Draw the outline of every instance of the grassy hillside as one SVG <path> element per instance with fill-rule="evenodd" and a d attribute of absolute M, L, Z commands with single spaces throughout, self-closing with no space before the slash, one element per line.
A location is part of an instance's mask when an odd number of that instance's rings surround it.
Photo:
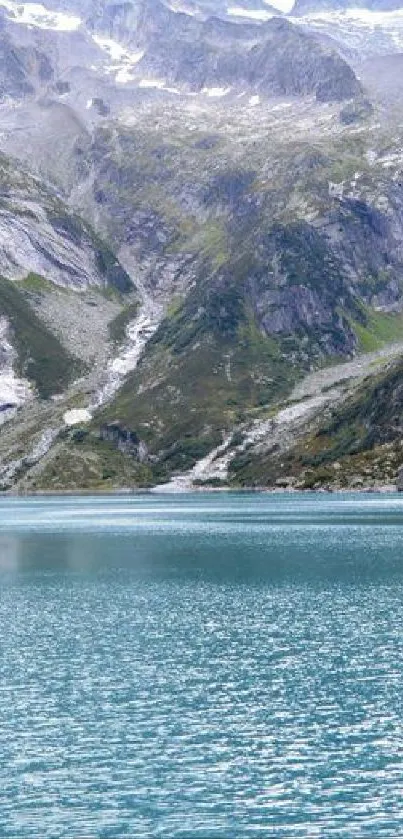
<path fill-rule="evenodd" d="M 398 361 L 386 371 L 368 377 L 352 396 L 340 406 L 329 411 L 316 428 L 301 435 L 290 450 L 280 456 L 275 453 L 256 453 L 247 450 L 233 459 L 230 468 L 231 479 L 234 485 L 273 485 L 277 479 L 286 476 L 295 476 L 298 487 L 307 489 L 324 487 L 345 488 L 364 485 L 369 486 L 395 482 L 398 468 L 403 462 L 403 361 Z"/>
<path fill-rule="evenodd" d="M 71 381 L 75 377 L 84 369 L 81 362 L 68 353 L 58 340 L 36 314 L 17 285 L 0 277 L 0 313 L 6 316 L 10 323 L 12 331 L 12 340 L 18 354 L 18 365 L 20 373 L 33 382 L 41 398 L 46 399 L 52 395 L 63 391 Z"/>
<path fill-rule="evenodd" d="M 187 468 L 221 441 L 224 433 L 250 411 L 287 393 L 298 374 L 298 369 L 291 367 L 279 343 L 266 335 L 258 326 L 255 315 L 246 298 L 244 288 L 228 284 L 222 277 L 214 287 L 210 277 L 201 281 L 182 303 L 174 307 L 150 342 L 138 368 L 130 375 L 114 401 L 96 418 L 97 422 L 118 419 L 130 428 L 135 429 L 157 459 L 153 467 L 154 477 L 164 479 L 172 472 Z"/>
<path fill-rule="evenodd" d="M 125 456 L 111 444 L 102 440 L 83 429 L 77 429 L 72 432 L 67 432 L 60 439 L 52 454 L 42 471 L 37 475 L 28 476 L 26 485 L 30 490 L 65 491 L 73 491 L 78 489 L 107 492 L 120 487 L 148 487 L 152 482 L 151 471 L 148 466 L 138 463 L 131 457 Z"/>

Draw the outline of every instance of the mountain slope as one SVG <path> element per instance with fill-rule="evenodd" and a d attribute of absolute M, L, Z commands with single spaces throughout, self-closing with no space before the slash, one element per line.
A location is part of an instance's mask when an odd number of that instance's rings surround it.
<path fill-rule="evenodd" d="M 403 210 L 401 188 L 384 166 L 383 157 L 369 163 L 365 142 L 361 146 L 355 129 L 349 146 L 345 129 L 336 143 L 316 148 L 314 155 L 301 145 L 282 149 L 284 168 L 279 166 L 280 151 L 271 149 L 277 173 L 267 192 L 262 183 L 261 155 L 267 159 L 267 147 L 260 148 L 256 160 L 245 150 L 248 168 L 227 169 L 225 178 L 215 173 L 199 193 L 202 220 L 197 236 L 199 255 L 182 267 L 181 277 L 187 276 L 186 297 L 178 300 L 147 348 L 136 371 L 128 379 L 117 399 L 101 414 L 99 422 L 118 420 L 144 438 L 155 460 L 154 476 L 166 477 L 178 468 L 187 468 L 222 439 L 249 412 L 267 408 L 290 392 L 293 382 L 308 369 L 331 358 L 352 356 L 369 338 L 374 311 L 396 311 L 402 307 L 402 236 Z M 214 229 L 204 221 L 209 210 L 216 221 Z M 165 251 L 156 239 L 157 256 L 161 262 Z M 174 228 L 177 232 L 181 209 L 178 204 Z M 176 195 L 171 178 L 168 185 L 172 200 Z M 336 172 L 349 177 L 335 183 Z M 175 184 L 179 198 L 182 182 Z M 173 246 L 167 234 L 168 251 Z M 192 231 L 189 242 L 196 241 Z"/>
<path fill-rule="evenodd" d="M 63 392 L 71 381 L 84 369 L 80 359 L 74 357 L 66 350 L 58 339 L 38 316 L 16 284 L 0 278 L 0 308 L 2 317 L 6 319 L 9 326 L 9 337 L 17 353 L 16 365 L 19 374 L 32 383 L 39 397 L 45 399 L 57 393 Z"/>
<path fill-rule="evenodd" d="M 336 101 L 353 97 L 362 91 L 350 67 L 335 53 L 324 49 L 310 36 L 287 21 L 276 18 L 259 27 L 233 24 L 212 19 L 202 23 L 186 16 L 176 16 L 172 20 L 168 11 L 161 23 L 150 30 L 147 10 L 144 19 L 139 21 L 135 46 L 146 51 L 138 63 L 138 71 L 152 77 L 163 78 L 171 85 L 185 85 L 190 91 L 219 87 L 243 87 L 269 95 L 314 93 L 321 101 Z"/>
<path fill-rule="evenodd" d="M 107 323 L 123 309 L 125 293 L 131 301 L 136 294 L 132 281 L 108 246 L 95 234 L 91 227 L 67 207 L 54 191 L 20 167 L 16 161 L 1 155 L 0 160 L 0 315 L 4 350 L 0 366 L 0 404 L 3 420 L 4 413 L 35 397 L 45 400 L 57 393 L 63 394 L 74 379 L 87 370 L 88 361 L 93 362 L 106 353 L 108 336 Z M 93 309 L 93 335 L 84 320 L 90 304 Z M 81 335 L 93 339 L 88 348 L 83 347 Z M 81 334 L 77 335 L 78 323 Z"/>
<path fill-rule="evenodd" d="M 284 410 L 295 386 L 313 369 L 353 358 L 360 350 L 372 348 L 373 328 L 395 335 L 403 305 L 403 200 L 400 165 L 401 129 L 381 121 L 352 68 L 304 18 L 297 23 L 276 17 L 260 24 L 209 16 L 198 3 L 187 14 L 155 0 L 134 3 L 52 4 L 52 13 L 37 7 L 18 6 L 7 0 L 3 36 L 15 51 L 16 61 L 1 65 L 8 92 L 0 106 L 3 122 L 0 146 L 24 160 L 25 169 L 4 157 L 0 211 L 0 274 L 18 284 L 18 304 L 26 320 L 49 330 L 65 353 L 83 362 L 81 379 L 69 360 L 70 377 L 59 372 L 59 399 L 33 398 L 38 385 L 7 313 L 5 327 L 14 352 L 12 367 L 23 379 L 30 395 L 3 427 L 0 440 L 2 486 L 63 488 L 74 484 L 108 488 L 127 482 L 158 483 L 186 470 L 235 435 L 228 450 L 229 480 L 240 483 L 257 478 L 235 440 L 255 422 L 263 425 L 272 411 Z M 285 477 L 271 452 L 273 478 Z M 77 469 L 68 469 L 69 458 L 77 462 Z M 49 66 L 41 70 L 41 54 Z"/>
<path fill-rule="evenodd" d="M 67 208 L 57 195 L 21 168 L 10 158 L 0 155 L 0 273 L 11 279 L 20 279 L 31 271 L 57 283 L 79 289 L 92 285 L 104 288 L 110 286 L 124 292 L 132 289 L 132 282 L 111 251 L 85 222 Z"/>
<path fill-rule="evenodd" d="M 246 451 L 234 459 L 230 467 L 233 483 L 288 486 L 304 489 L 327 489 L 374 488 L 386 484 L 395 485 L 399 468 L 403 461 L 402 432 L 403 368 L 401 358 L 402 348 L 400 344 L 400 358 L 379 372 L 376 368 L 362 381 L 340 399 L 340 393 L 329 409 L 322 404 L 316 417 L 308 416 L 305 422 L 288 442 L 288 446 L 279 453 L 262 446 Z"/>
<path fill-rule="evenodd" d="M 316 37 L 285 19 L 274 17 L 261 25 L 210 17 L 201 20 L 194 16 L 174 11 L 159 0 L 143 0 L 136 3 L 104 3 L 90 9 L 83 9 L 82 25 L 69 28 L 63 19 L 46 17 L 38 5 L 37 18 L 29 18 L 30 28 L 23 27 L 18 5 L 9 2 L 0 28 L 3 50 L 0 74 L 4 92 L 15 96 L 33 94 L 46 85 L 67 94 L 79 79 L 81 84 L 100 86 L 93 71 L 97 68 L 107 90 L 108 75 L 115 70 L 117 83 L 140 85 L 148 83 L 185 93 L 221 88 L 242 91 L 258 91 L 265 95 L 282 94 L 298 95 L 315 94 L 321 101 L 337 101 L 360 95 L 361 87 L 349 65 L 333 50 L 319 43 Z M 102 67 L 102 50 L 109 59 L 109 66 Z"/>

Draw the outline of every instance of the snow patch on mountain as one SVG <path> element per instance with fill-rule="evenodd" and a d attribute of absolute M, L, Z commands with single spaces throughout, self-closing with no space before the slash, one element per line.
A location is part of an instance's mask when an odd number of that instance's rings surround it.
<path fill-rule="evenodd" d="M 110 59 L 114 62 L 122 62 L 126 65 L 135 65 L 144 57 L 144 51 L 141 51 L 134 53 L 128 50 L 116 41 L 114 40 L 94 35 L 93 39 L 98 46 L 107 53 Z"/>
<path fill-rule="evenodd" d="M 262 0 L 265 4 L 275 8 L 284 13 L 287 14 L 291 12 L 294 5 L 294 0 Z"/>
<path fill-rule="evenodd" d="M 133 71 L 144 56 L 144 51 L 132 52 L 113 39 L 102 37 L 97 35 L 93 35 L 93 39 L 97 46 L 105 53 L 106 63 L 103 70 L 110 74 L 115 74 L 115 81 L 119 84 L 125 84 L 133 82 L 135 79 Z"/>
<path fill-rule="evenodd" d="M 225 96 L 231 91 L 231 87 L 225 87 L 227 88 L 219 87 L 214 87 L 210 88 L 206 87 L 200 92 L 210 98 L 220 98 Z"/>
<path fill-rule="evenodd" d="M 81 19 L 77 16 L 55 11 L 51 11 L 41 4 L 35 3 L 27 3 L 23 4 L 17 3 L 12 0 L 0 0 L 0 7 L 6 9 L 13 21 L 18 23 L 43 29 L 48 29 L 63 32 L 71 32 L 77 30 L 81 25 Z"/>
<path fill-rule="evenodd" d="M 63 419 L 66 425 L 70 427 L 82 423 L 86 423 L 90 421 L 92 417 L 91 413 L 86 409 L 71 409 L 63 414 Z"/>
<path fill-rule="evenodd" d="M 120 61 L 123 59 L 127 59 L 129 54 L 127 50 L 117 42 L 111 39 L 101 37 L 97 35 L 93 35 L 93 39 L 98 46 L 106 52 L 111 60 L 116 61 Z"/>
<path fill-rule="evenodd" d="M 9 323 L 5 317 L 0 317 L 0 421 L 0 425 L 6 419 L 8 419 L 10 410 L 17 408 L 33 396 L 31 386 L 27 380 L 17 376 L 14 369 L 16 358 L 16 353 L 8 338 L 9 328 Z"/>
<path fill-rule="evenodd" d="M 260 21 L 264 22 L 272 18 L 274 15 L 268 11 L 260 9 L 249 9 L 237 6 L 232 7 L 227 7 L 227 13 L 229 16 L 246 18 L 251 20 Z"/>
<path fill-rule="evenodd" d="M 141 79 L 138 84 L 139 88 L 161 89 L 165 89 L 166 85 L 166 81 L 162 79 Z"/>
<path fill-rule="evenodd" d="M 324 32 L 340 43 L 350 48 L 375 54 L 401 51 L 403 47 L 403 9 L 387 12 L 381 12 L 358 8 L 351 8 L 344 11 L 335 11 L 313 12 L 302 17 L 292 17 L 288 18 L 294 23 Z"/>
<path fill-rule="evenodd" d="M 177 88 L 171 87 L 167 85 L 165 80 L 161 79 L 153 78 L 148 79 L 141 79 L 138 83 L 138 87 L 142 89 L 147 89 L 162 90 L 166 93 L 181 94 L 181 91 Z"/>
<path fill-rule="evenodd" d="M 169 10 L 175 13 L 180 13 L 185 14 L 192 17 L 200 17 L 200 14 L 198 10 L 194 9 L 187 5 L 182 3 L 165 3 L 165 4 Z"/>

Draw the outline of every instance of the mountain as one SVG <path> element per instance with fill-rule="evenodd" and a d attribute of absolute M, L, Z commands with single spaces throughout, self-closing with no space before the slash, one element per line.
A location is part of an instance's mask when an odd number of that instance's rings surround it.
<path fill-rule="evenodd" d="M 167 476 L 179 466 L 190 468 L 196 455 L 201 457 L 226 437 L 232 429 L 282 401 L 303 372 L 332 358 L 354 356 L 377 310 L 398 311 L 402 304 L 401 262 L 402 212 L 400 189 L 383 176 L 381 163 L 371 170 L 365 163 L 365 150 L 359 164 L 356 155 L 348 161 L 346 149 L 339 148 L 344 167 L 362 165 L 366 172 L 356 181 L 345 183 L 343 192 L 333 189 L 332 174 L 338 169 L 337 147 L 312 153 L 302 146 L 282 147 L 284 169 L 278 165 L 279 148 L 272 152 L 272 166 L 277 162 L 275 183 L 258 184 L 271 139 L 254 159 L 245 149 L 248 168 L 217 177 L 204 194 L 218 221 L 199 228 L 197 240 L 203 258 L 192 256 L 188 244 L 189 264 L 182 269 L 187 272 L 189 292 L 168 313 L 135 371 L 130 375 L 114 403 L 103 410 L 102 419 L 109 422 L 117 418 L 129 427 L 136 429 L 157 461 L 156 475 Z M 385 201 L 384 210 L 376 209 L 378 201 Z"/>
<path fill-rule="evenodd" d="M 121 3 L 114 0 L 50 0 L 46 5 L 46 10 L 55 13 L 62 13 L 67 19 L 78 18 L 86 25 L 91 25 L 97 20 L 103 20 L 106 16 L 119 17 L 130 15 L 134 22 L 142 15 L 143 8 L 149 9 L 149 18 L 153 17 L 153 26 L 156 19 L 156 8 L 159 8 L 160 14 L 164 14 L 164 8 L 173 13 L 203 20 L 213 17 L 219 17 L 225 19 L 237 18 L 241 20 L 245 17 L 250 19 L 265 20 L 271 15 L 277 15 L 281 14 L 278 8 L 267 3 L 263 0 L 241 0 L 232 6 L 223 0 L 171 0 L 161 0 L 157 6 L 152 6 L 150 0 L 125 0 Z M 14 11 L 17 4 L 11 0 L 3 0 L 3 4 L 7 9 Z M 38 15 L 44 7 L 36 3 L 34 12 L 33 3 L 29 13 Z M 22 10 L 22 4 L 17 5 Z M 28 3 L 23 14 L 27 14 L 26 8 Z"/>
<path fill-rule="evenodd" d="M 83 67 L 74 66 L 74 75 L 88 76 L 88 71 L 103 49 L 110 57 L 110 66 L 103 71 L 113 72 L 113 62 L 118 63 L 117 80 L 159 87 L 187 93 L 222 89 L 227 92 L 258 92 L 264 95 L 294 95 L 314 93 L 321 101 L 337 101 L 359 95 L 361 88 L 350 67 L 333 51 L 323 47 L 311 36 L 284 19 L 274 17 L 263 25 L 236 23 L 215 17 L 204 20 L 171 9 L 158 0 L 144 0 L 136 3 L 105 3 L 95 7 L 86 21 L 85 36 L 78 18 L 65 18 L 60 11 L 53 18 L 37 12 L 36 31 L 29 31 L 30 45 L 21 42 L 21 16 L 11 9 L 3 22 L 3 84 L 4 94 L 17 95 L 33 93 L 45 82 L 59 80 L 59 90 L 68 92 L 73 83 L 66 78 L 66 69 L 71 73 L 71 55 L 84 58 Z M 58 37 L 59 48 L 56 53 L 54 39 L 48 37 L 53 28 L 65 28 L 65 52 L 61 50 L 62 42 Z M 30 26 L 35 28 L 35 18 L 29 17 Z M 22 35 L 23 42 L 27 36 L 26 30 Z M 65 67 L 68 58 L 70 67 Z M 6 77 L 9 90 L 5 86 Z"/>
<path fill-rule="evenodd" d="M 401 9 L 401 0 L 296 0 L 292 10 L 292 15 L 305 15 L 318 12 L 339 11 L 345 11 L 351 9 L 361 9 L 378 12 L 389 12 Z"/>
<path fill-rule="evenodd" d="M 10 97 L 17 99 L 35 92 L 35 88 L 45 82 L 49 82 L 53 75 L 51 65 L 45 53 L 41 52 L 34 47 L 16 47 L 4 31 L 4 23 L 0 20 L 0 92 L 1 98 Z"/>
<path fill-rule="evenodd" d="M 378 61 L 382 57 L 388 57 L 401 53 L 403 46 L 403 18 L 400 0 L 396 5 L 371 4 L 370 2 L 347 4 L 330 3 L 326 4 L 309 4 L 302 0 L 294 6 L 289 19 L 311 33 L 315 33 L 321 42 L 333 47 L 351 64 L 365 87 L 375 57 Z M 379 82 L 382 82 L 383 71 L 377 73 Z"/>
<path fill-rule="evenodd" d="M 181 481 L 225 480 L 237 486 L 285 480 L 285 466 L 300 475 L 297 446 L 319 430 L 321 408 L 338 409 L 354 396 L 357 375 L 343 391 L 337 386 L 305 398 L 293 397 L 316 370 L 353 364 L 358 353 L 399 340 L 403 299 L 403 199 L 400 162 L 401 112 L 388 112 L 382 95 L 369 102 L 362 55 L 342 34 L 351 18 L 333 10 L 325 29 L 310 16 L 274 16 L 270 7 L 244 2 L 232 15 L 224 5 L 195 2 L 175 7 L 155 0 L 119 3 L 52 2 L 50 7 L 3 0 L 0 36 L 3 48 L 0 69 L 2 170 L 0 216 L 0 300 L 4 346 L 0 383 L 3 424 L 0 435 L 0 486 L 22 490 L 96 488 L 162 483 L 178 475 Z"/>
<path fill-rule="evenodd" d="M 145 69 L 147 75 L 159 77 L 163 75 L 169 84 L 185 86 L 190 90 L 200 90 L 218 87 L 226 89 L 236 88 L 266 95 L 293 95 L 314 93 L 321 101 L 336 101 L 354 97 L 362 91 L 351 69 L 336 53 L 326 51 L 309 36 L 287 21 L 275 18 L 256 30 L 255 26 L 241 28 L 235 24 L 210 20 L 202 24 L 194 21 L 182 28 L 176 23 L 171 37 L 163 41 L 159 32 L 153 33 L 148 41 L 147 51 L 139 63 L 139 70 Z"/>

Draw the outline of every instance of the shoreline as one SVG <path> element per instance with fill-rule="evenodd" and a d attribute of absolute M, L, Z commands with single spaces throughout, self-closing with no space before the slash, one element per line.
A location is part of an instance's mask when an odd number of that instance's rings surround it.
<path fill-rule="evenodd" d="M 6 491 L 0 492 L 0 498 L 65 497 L 89 497 L 93 496 L 106 497 L 123 497 L 145 495 L 170 496 L 195 495 L 203 493 L 212 494 L 243 494 L 302 495 L 309 494 L 313 495 L 354 493 L 359 494 L 385 494 L 399 493 L 397 486 L 393 484 L 384 484 L 371 487 L 332 488 L 326 487 L 315 489 L 306 489 L 267 487 L 192 487 L 184 489 L 176 489 L 159 491 L 158 486 L 147 488 L 122 488 L 103 490 L 78 488 L 74 490 L 36 490 L 19 492 L 13 491 Z"/>

